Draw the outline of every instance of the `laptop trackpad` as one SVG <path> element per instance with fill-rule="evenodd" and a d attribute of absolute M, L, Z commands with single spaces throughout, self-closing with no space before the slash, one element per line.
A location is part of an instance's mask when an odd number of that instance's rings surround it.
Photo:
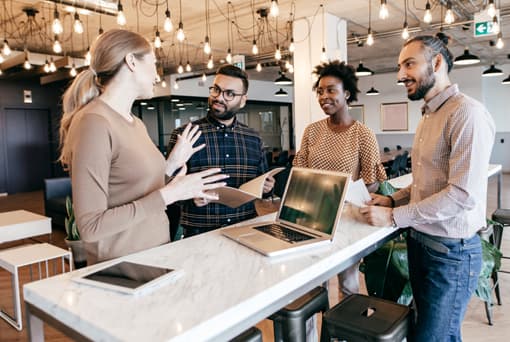
<path fill-rule="evenodd" d="M 239 241 L 248 242 L 251 244 L 255 244 L 259 246 L 262 246 L 259 244 L 268 242 L 269 243 L 274 241 L 274 238 L 265 234 L 264 234 L 257 232 L 252 232 L 241 235 L 238 238 Z"/>

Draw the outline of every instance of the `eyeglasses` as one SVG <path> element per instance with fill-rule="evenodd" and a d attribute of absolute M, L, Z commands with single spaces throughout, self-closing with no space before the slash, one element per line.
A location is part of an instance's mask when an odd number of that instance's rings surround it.
<path fill-rule="evenodd" d="M 227 101 L 232 101 L 237 96 L 242 96 L 246 94 L 244 93 L 235 93 L 234 90 L 228 89 L 222 90 L 220 87 L 216 86 L 213 86 L 209 87 L 209 94 L 214 97 L 218 97 L 222 94 L 223 94 L 223 98 Z"/>

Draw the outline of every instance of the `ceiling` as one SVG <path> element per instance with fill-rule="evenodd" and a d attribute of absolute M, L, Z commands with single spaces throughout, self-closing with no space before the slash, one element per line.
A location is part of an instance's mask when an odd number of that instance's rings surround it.
<path fill-rule="evenodd" d="M 376 73 L 391 72 L 395 70 L 398 53 L 403 42 L 401 34 L 407 2 L 407 20 L 411 34 L 435 34 L 441 27 L 441 13 L 447 10 L 441 4 L 451 3 L 456 20 L 452 25 L 443 24 L 442 29 L 451 39 L 449 46 L 455 56 L 460 55 L 467 46 L 471 52 L 479 57 L 484 65 L 510 63 L 510 0 L 494 1 L 500 12 L 500 25 L 505 45 L 501 50 L 495 47 L 496 36 L 473 38 L 473 14 L 484 9 L 488 0 L 431 1 L 433 22 L 425 25 L 423 18 L 426 0 L 388 0 L 389 19 L 381 20 L 378 15 L 380 0 L 323 0 L 278 0 L 279 8 L 278 26 L 274 17 L 261 15 L 260 9 L 269 9 L 271 0 L 196 0 L 190 1 L 142 0 L 123 0 L 122 4 L 127 21 L 126 28 L 138 32 L 153 42 L 157 23 L 163 43 L 162 49 L 158 49 L 158 56 L 165 74 L 176 72 L 177 64 L 189 61 L 198 74 L 209 71 L 205 66 L 207 58 L 202 51 L 208 21 L 212 54 L 216 64 L 225 58 L 229 45 L 234 54 L 245 54 L 247 67 L 254 68 L 257 62 L 262 62 L 263 72 L 250 71 L 251 79 L 274 80 L 278 69 L 274 59 L 276 40 L 282 47 L 284 56 L 290 55 L 287 50 L 291 36 L 291 22 L 295 19 L 318 16 L 322 13 L 319 5 L 323 4 L 324 10 L 347 21 L 348 39 L 348 59 L 351 64 L 356 64 L 360 61 Z M 76 58 L 61 61 L 61 65 L 74 63 L 81 66 L 88 46 L 97 35 L 100 27 L 106 30 L 119 27 L 116 21 L 117 0 L 56 0 L 52 1 L 20 0 L 0 0 L 0 38 L 7 39 L 11 48 L 17 52 L 5 57 L 0 67 L 3 72 L 2 78 L 44 77 L 45 73 L 39 65 L 27 72 L 21 66 L 24 47 L 29 51 L 30 61 L 33 65 L 44 64 L 45 59 L 52 55 L 57 60 L 65 55 Z M 64 52 L 58 55 L 52 52 L 53 36 L 51 28 L 56 2 L 65 31 L 60 38 Z M 71 33 L 75 13 L 66 12 L 66 3 L 91 9 L 88 13 L 78 11 L 85 30 L 83 34 Z M 174 30 L 168 34 L 162 29 L 168 3 Z M 181 13 L 186 38 L 185 43 L 179 43 L 175 36 Z M 376 42 L 371 47 L 365 43 L 369 24 L 369 2 L 371 7 L 371 26 Z M 255 32 L 260 53 L 255 57 L 251 52 Z M 63 68 L 56 73 L 62 78 L 69 77 L 68 69 Z M 16 55 L 19 62 L 15 63 L 9 59 Z M 26 8 L 37 10 L 28 12 Z M 49 79 L 57 80 L 56 76 Z"/>

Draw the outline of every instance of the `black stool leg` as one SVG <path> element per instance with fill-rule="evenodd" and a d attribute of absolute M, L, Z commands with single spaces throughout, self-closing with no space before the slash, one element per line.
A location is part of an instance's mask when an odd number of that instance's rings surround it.
<path fill-rule="evenodd" d="M 492 320 L 492 303 L 486 302 L 484 302 L 485 306 L 486 315 L 488 320 L 488 324 L 491 326 L 493 325 Z"/>
<path fill-rule="evenodd" d="M 278 319 L 274 319 L 273 322 L 274 338 L 275 342 L 284 342 L 283 335 L 284 337 L 283 333 L 282 322 Z"/>
<path fill-rule="evenodd" d="M 288 319 L 282 323 L 282 328 L 283 336 L 286 336 L 288 341 L 302 342 L 306 342 L 306 320 L 300 318 L 295 319 Z"/>

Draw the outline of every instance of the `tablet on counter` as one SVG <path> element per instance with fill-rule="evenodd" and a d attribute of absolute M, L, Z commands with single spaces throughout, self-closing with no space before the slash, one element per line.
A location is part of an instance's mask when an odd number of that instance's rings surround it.
<path fill-rule="evenodd" d="M 164 267 L 135 263 L 127 261 L 120 261 L 113 264 L 106 265 L 102 268 L 96 268 L 87 273 L 81 274 L 79 276 L 72 278 L 73 281 L 105 289 L 133 295 L 149 292 L 157 288 L 173 281 L 182 275 L 182 271 Z"/>

